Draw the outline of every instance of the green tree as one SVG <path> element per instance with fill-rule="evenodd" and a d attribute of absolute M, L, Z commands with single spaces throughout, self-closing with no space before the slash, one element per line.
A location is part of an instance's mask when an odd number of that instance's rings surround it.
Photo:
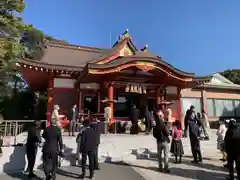
<path fill-rule="evenodd" d="M 26 58 L 34 60 L 41 60 L 44 54 L 45 48 L 45 38 L 43 32 L 35 28 L 31 25 L 27 25 L 29 26 L 25 26 L 24 30 L 22 33 L 21 41 L 20 41 L 24 48 L 24 52 L 23 56 Z"/>
<path fill-rule="evenodd" d="M 233 69 L 231 70 L 226 70 L 223 72 L 221 72 L 222 75 L 231 81 L 236 84 L 240 84 L 240 69 Z"/>
<path fill-rule="evenodd" d="M 19 42 L 20 38 L 20 35 L 24 27 L 24 24 L 22 20 L 19 16 L 20 13 L 22 13 L 25 7 L 24 0 L 1 0 L 0 3 L 0 89 L 4 89 L 9 81 L 9 80 L 15 72 L 16 58 L 20 55 L 22 51 L 22 47 Z"/>
<path fill-rule="evenodd" d="M 21 41 L 20 41 L 24 48 L 24 51 L 23 56 L 26 58 L 33 60 L 40 60 L 43 58 L 46 47 L 47 41 L 58 41 L 64 43 L 68 43 L 65 41 L 60 41 L 48 35 L 46 35 L 41 31 L 35 28 L 31 25 L 26 25 L 28 26 L 25 26 L 23 33 L 22 31 Z"/>

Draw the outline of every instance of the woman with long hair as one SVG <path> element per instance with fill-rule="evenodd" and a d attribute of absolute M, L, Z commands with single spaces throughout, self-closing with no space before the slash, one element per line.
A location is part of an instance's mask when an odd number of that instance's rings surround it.
<path fill-rule="evenodd" d="M 178 120 L 177 120 L 173 123 L 172 134 L 172 142 L 170 151 L 175 157 L 175 163 L 181 163 L 182 156 L 184 153 L 182 142 L 182 133 L 181 122 Z"/>

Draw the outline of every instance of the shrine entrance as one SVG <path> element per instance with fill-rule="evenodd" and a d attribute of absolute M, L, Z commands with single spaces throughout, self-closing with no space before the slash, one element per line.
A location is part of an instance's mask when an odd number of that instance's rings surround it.
<path fill-rule="evenodd" d="M 98 94 L 96 93 L 84 93 L 82 99 L 83 97 L 82 101 L 82 105 L 83 111 L 85 114 L 93 114 L 98 112 Z"/>

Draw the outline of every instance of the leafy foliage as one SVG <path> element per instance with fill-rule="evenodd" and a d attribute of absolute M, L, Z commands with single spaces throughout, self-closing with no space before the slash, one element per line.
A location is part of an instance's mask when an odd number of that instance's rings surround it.
<path fill-rule="evenodd" d="M 236 84 L 240 84 L 240 69 L 233 69 L 231 70 L 224 70 L 226 71 L 219 73 L 231 81 Z"/>
<path fill-rule="evenodd" d="M 16 58 L 20 55 L 22 51 L 22 47 L 19 42 L 20 38 L 20 35 L 24 27 L 24 24 L 22 20 L 18 15 L 18 14 L 23 12 L 25 5 L 23 0 L 1 0 L 0 3 L 0 89 L 4 89 L 12 76 L 13 76 L 16 63 Z"/>
<path fill-rule="evenodd" d="M 22 33 L 21 41 L 20 41 L 24 48 L 24 51 L 23 56 L 26 58 L 33 60 L 40 60 L 43 58 L 47 42 L 48 41 L 59 41 L 54 38 L 48 35 L 46 35 L 41 31 L 35 28 L 31 25 L 26 25 L 28 26 L 25 26 L 24 30 Z M 61 42 L 66 43 L 66 41 L 60 41 Z"/>
<path fill-rule="evenodd" d="M 45 46 L 45 38 L 43 32 L 32 27 L 32 25 L 27 25 L 29 26 L 25 26 L 23 33 L 22 31 L 22 36 L 21 41 L 20 41 L 24 48 L 24 52 L 23 56 L 26 58 L 34 60 L 41 60 L 44 54 Z"/>
<path fill-rule="evenodd" d="M 28 120 L 32 120 L 33 118 L 33 106 L 34 96 L 33 92 L 30 91 L 26 89 L 25 91 L 19 91 L 14 98 L 6 96 L 1 99 L 0 100 L 0 114 L 5 118 L 3 119 L 13 120 L 24 119 Z M 42 92 L 40 95 L 39 99 L 40 107 L 39 109 L 41 110 L 40 115 L 41 113 L 41 119 L 46 119 L 46 107 L 47 101 L 46 92 Z"/>

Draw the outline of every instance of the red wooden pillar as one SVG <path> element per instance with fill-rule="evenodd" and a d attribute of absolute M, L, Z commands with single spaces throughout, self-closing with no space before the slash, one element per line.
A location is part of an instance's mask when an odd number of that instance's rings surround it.
<path fill-rule="evenodd" d="M 97 112 L 100 113 L 100 109 L 101 111 L 100 107 L 101 109 L 101 98 L 100 100 L 101 96 L 100 90 L 98 90 L 97 97 Z"/>
<path fill-rule="evenodd" d="M 108 87 L 108 99 L 111 101 L 109 103 L 111 110 L 110 124 L 112 124 L 114 119 L 113 118 L 113 104 L 114 90 L 112 83 L 110 83 Z"/>
<path fill-rule="evenodd" d="M 157 88 L 156 91 L 156 105 L 158 109 L 160 107 L 158 107 L 161 102 L 161 99 L 160 88 Z"/>
<path fill-rule="evenodd" d="M 54 92 L 53 94 L 54 88 L 54 79 L 53 72 L 51 72 L 50 74 L 49 72 L 48 83 L 48 99 L 47 110 L 47 114 L 46 112 L 47 117 L 48 127 L 50 124 L 52 111 L 53 109 L 53 96 Z"/>
<path fill-rule="evenodd" d="M 81 104 L 80 97 L 81 99 L 80 95 L 81 95 L 80 89 L 77 88 L 76 90 L 77 96 L 77 100 L 76 104 L 79 111 L 77 112 L 80 112 L 81 105 L 80 102 Z"/>
<path fill-rule="evenodd" d="M 181 110 L 182 112 L 181 103 L 181 88 L 179 87 L 177 87 L 177 118 L 176 116 L 177 119 L 175 120 L 180 120 L 181 121 L 181 125 L 183 128 L 184 123 L 181 115 L 182 114 Z"/>

